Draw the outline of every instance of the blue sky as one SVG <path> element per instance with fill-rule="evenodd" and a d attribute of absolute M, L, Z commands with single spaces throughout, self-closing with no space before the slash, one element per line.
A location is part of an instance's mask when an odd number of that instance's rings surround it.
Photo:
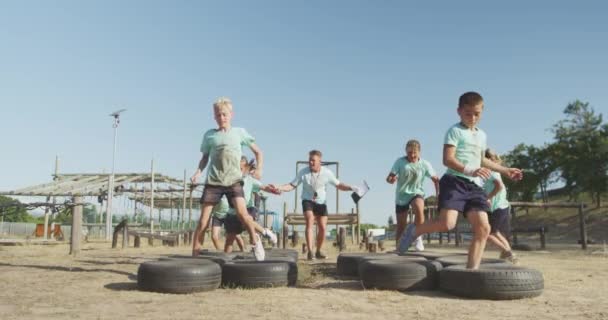
<path fill-rule="evenodd" d="M 293 178 L 296 160 L 306 160 L 308 149 L 322 149 L 325 160 L 341 161 L 340 176 L 347 184 L 367 179 L 373 191 L 360 203 L 364 221 L 383 224 L 394 211 L 394 189 L 383 180 L 408 139 L 417 138 L 422 142 L 422 154 L 441 175 L 445 169 L 440 162 L 444 131 L 458 120 L 455 110 L 459 94 L 471 90 L 480 91 L 487 102 L 480 127 L 488 133 L 489 145 L 503 153 L 519 143 L 540 144 L 551 140 L 550 126 L 562 118 L 562 109 L 573 99 L 585 100 L 606 116 L 608 109 L 608 24 L 605 20 L 608 5 L 601 1 L 516 1 L 496 3 L 485 1 L 330 1 L 57 1 L 0 1 L 0 104 L 3 120 L 0 129 L 3 143 L 0 170 L 0 191 L 50 181 L 56 154 L 61 157 L 61 173 L 110 171 L 112 158 L 112 132 L 110 112 L 127 107 L 120 128 L 116 172 L 148 172 L 152 157 L 160 173 L 182 178 L 184 168 L 190 177 L 200 157 L 199 146 L 203 132 L 215 125 L 210 104 L 218 96 L 231 96 L 235 107 L 234 126 L 244 127 L 255 136 L 266 157 L 265 183 L 286 183 Z M 281 210 L 283 200 L 294 206 L 292 193 L 270 199 L 269 209 Z M 353 203 L 345 192 L 339 205 L 348 212 Z"/>

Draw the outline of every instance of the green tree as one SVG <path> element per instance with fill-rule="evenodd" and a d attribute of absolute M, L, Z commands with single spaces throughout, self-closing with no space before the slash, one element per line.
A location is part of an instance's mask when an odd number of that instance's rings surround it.
<path fill-rule="evenodd" d="M 597 114 L 588 102 L 582 102 L 577 100 L 567 105 L 564 111 L 566 119 L 560 121 L 553 126 L 553 132 L 555 136 L 555 151 L 557 155 L 557 165 L 566 184 L 566 188 L 571 196 L 577 198 L 581 192 L 588 192 L 595 201 L 598 208 L 601 204 L 601 194 L 608 190 L 608 124 L 603 123 L 602 114 Z"/>
<path fill-rule="evenodd" d="M 3 221 L 10 222 L 26 222 L 32 218 L 24 207 L 22 207 L 22 203 L 18 200 L 8 197 L 0 195 L 0 215 L 3 216 Z"/>
<path fill-rule="evenodd" d="M 503 181 L 508 190 L 508 195 L 510 200 L 533 201 L 534 197 L 538 190 L 542 179 L 538 173 L 533 168 L 533 160 L 530 153 L 535 153 L 534 147 L 523 144 L 519 144 L 514 149 L 503 156 L 504 164 L 509 167 L 519 168 L 524 170 L 524 176 L 522 181 L 516 182 L 509 179 L 503 179 Z"/>

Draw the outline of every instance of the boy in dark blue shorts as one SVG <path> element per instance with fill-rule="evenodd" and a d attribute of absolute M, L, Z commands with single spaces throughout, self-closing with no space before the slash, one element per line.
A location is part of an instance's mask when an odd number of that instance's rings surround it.
<path fill-rule="evenodd" d="M 476 182 L 476 177 L 488 179 L 492 170 L 519 181 L 522 177 L 521 169 L 507 168 L 488 160 L 483 156 L 487 146 L 485 133 L 477 127 L 484 107 L 483 98 L 477 92 L 468 92 L 460 96 L 457 111 L 461 121 L 453 126 L 445 134 L 443 154 L 443 164 L 449 168 L 440 181 L 440 192 L 438 201 L 440 212 L 440 216 L 438 220 L 419 225 L 410 224 L 400 240 L 399 250 L 403 252 L 408 249 L 414 239 L 423 234 L 435 232 L 445 232 L 455 227 L 459 212 L 462 212 L 472 226 L 474 236 L 469 248 L 467 268 L 478 269 L 490 230 L 487 213 L 490 209 L 484 191 Z"/>

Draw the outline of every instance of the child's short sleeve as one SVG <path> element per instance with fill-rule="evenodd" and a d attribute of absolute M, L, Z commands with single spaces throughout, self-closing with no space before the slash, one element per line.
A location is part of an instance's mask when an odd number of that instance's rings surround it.
<path fill-rule="evenodd" d="M 398 175 L 399 171 L 400 163 L 401 158 L 400 158 L 396 160 L 393 165 L 390 172 L 391 174 Z"/>
<path fill-rule="evenodd" d="M 201 143 L 200 150 L 203 154 L 209 154 L 211 149 L 211 146 L 209 136 L 209 132 L 205 133 L 203 139 Z"/>
<path fill-rule="evenodd" d="M 461 140 L 461 135 L 460 131 L 455 127 L 457 126 L 452 126 L 446 133 L 444 140 L 444 144 L 447 145 L 457 146 L 459 141 Z"/>
<path fill-rule="evenodd" d="M 436 172 L 434 170 L 432 166 L 429 162 L 425 160 L 424 162 L 425 168 L 425 176 L 429 178 L 431 178 L 434 176 L 436 176 Z"/>
<path fill-rule="evenodd" d="M 241 145 L 244 146 L 249 146 L 255 142 L 255 138 L 251 135 L 244 129 L 241 129 Z"/>

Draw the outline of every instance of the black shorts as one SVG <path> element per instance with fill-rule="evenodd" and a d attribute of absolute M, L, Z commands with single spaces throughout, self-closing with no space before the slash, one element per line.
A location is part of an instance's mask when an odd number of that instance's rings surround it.
<path fill-rule="evenodd" d="M 211 222 L 212 227 L 222 227 L 224 224 L 225 218 L 221 218 L 221 219 L 214 216 L 212 216 L 212 224 Z"/>
<path fill-rule="evenodd" d="M 244 198 L 243 184 L 242 181 L 234 184 L 230 186 L 205 185 L 202 197 L 201 196 L 200 203 L 202 204 L 206 203 L 215 205 L 220 202 L 221 198 L 225 195 L 231 208 L 233 205 L 232 198 Z"/>
<path fill-rule="evenodd" d="M 506 237 L 508 237 L 510 233 L 510 224 L 509 207 L 504 209 L 497 209 L 492 212 L 489 216 L 489 221 L 491 228 L 491 234 L 495 234 L 498 231 Z"/>
<path fill-rule="evenodd" d="M 395 213 L 398 215 L 403 214 L 407 214 L 407 213 L 409 210 L 411 203 L 417 198 L 423 199 L 424 200 L 423 196 L 419 195 L 414 195 L 416 196 L 412 197 L 407 205 L 396 205 L 395 208 Z"/>
<path fill-rule="evenodd" d="M 326 204 L 319 204 L 314 202 L 310 200 L 303 200 L 302 203 L 303 212 L 309 211 L 313 211 L 314 216 L 327 216 L 328 212 Z"/>
<path fill-rule="evenodd" d="M 483 211 L 487 213 L 490 209 L 485 192 L 477 185 L 473 182 L 461 177 L 454 176 L 449 174 L 444 174 L 440 180 L 440 191 L 438 205 L 439 209 L 447 209 L 456 210 L 463 213 L 466 218 L 467 212 L 474 210 Z"/>
<path fill-rule="evenodd" d="M 224 226 L 226 233 L 235 234 L 240 234 L 247 229 L 240 220 L 236 214 L 230 214 L 225 217 L 224 222 Z M 257 216 L 257 209 L 252 207 L 247 209 L 249 214 L 255 222 Z"/>

